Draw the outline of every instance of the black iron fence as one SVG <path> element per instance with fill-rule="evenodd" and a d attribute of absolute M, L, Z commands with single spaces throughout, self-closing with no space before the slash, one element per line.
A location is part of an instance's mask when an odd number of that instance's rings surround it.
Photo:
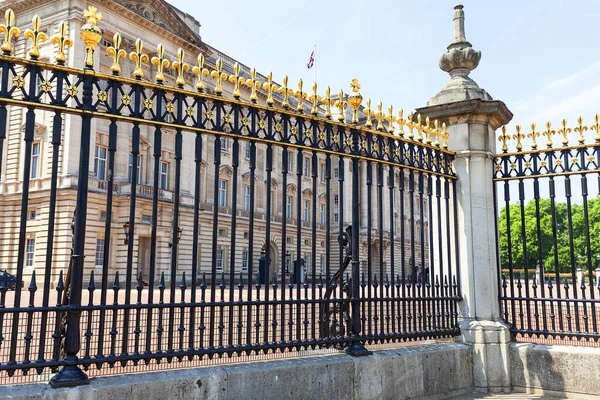
<path fill-rule="evenodd" d="M 593 125 L 585 126 L 581 117 L 572 129 L 564 119 L 555 131 L 548 122 L 545 131 L 539 133 L 533 124 L 530 133 L 524 134 L 518 126 L 517 133 L 511 136 L 504 130 L 500 139 L 503 143 L 503 153 L 497 154 L 495 179 L 499 209 L 498 221 L 500 242 L 499 288 L 504 317 L 519 340 L 529 340 L 558 343 L 597 345 L 599 340 L 600 308 L 600 231 L 600 199 L 599 195 L 600 173 L 600 117 L 596 114 Z M 523 141 L 531 138 L 531 150 L 523 150 Z M 512 140 L 516 148 L 516 152 L 508 152 L 508 146 Z M 559 135 L 561 144 L 556 144 Z"/>
<path fill-rule="evenodd" d="M 343 349 L 354 355 L 367 354 L 367 344 L 449 337 L 457 334 L 457 303 L 461 297 L 456 261 L 455 178 L 452 171 L 453 153 L 445 149 L 446 132 L 434 123 L 385 114 L 362 107 L 359 82 L 353 81 L 350 95 L 318 96 L 316 84 L 311 95 L 289 89 L 285 77 L 281 87 L 270 80 L 259 82 L 253 70 L 243 79 L 238 65 L 227 75 L 218 59 L 210 71 L 201 55 L 194 69 L 196 91 L 185 85 L 189 69 L 182 49 L 173 65 L 176 85 L 166 86 L 163 71 L 168 65 L 161 44 L 152 60 L 155 83 L 146 80 L 148 58 L 139 39 L 131 55 L 134 79 L 120 76 L 120 37 L 116 34 L 107 54 L 114 56 L 109 75 L 94 69 L 93 50 L 101 37 L 91 8 L 81 34 L 86 42 L 86 69 L 65 66 L 66 27 L 61 24 L 55 42 L 59 46 L 55 64 L 40 62 L 32 49 L 28 57 L 13 57 L 8 33 L 0 57 L 0 154 L 15 160 L 12 146 L 6 154 L 1 147 L 18 142 L 22 164 L 12 182 L 9 168 L 2 172 L 14 190 L 0 198 L 17 226 L 0 232 L 5 273 L 0 281 L 0 369 L 12 377 L 19 371 L 24 374 L 59 372 L 50 382 L 56 387 L 86 383 L 85 370 L 179 362 L 183 365 L 202 358 L 234 357 L 322 348 Z M 12 121 L 24 113 L 24 124 L 15 130 Z M 14 17 L 8 14 L 7 32 L 11 32 Z M 232 92 L 232 98 L 223 97 L 224 90 Z"/>

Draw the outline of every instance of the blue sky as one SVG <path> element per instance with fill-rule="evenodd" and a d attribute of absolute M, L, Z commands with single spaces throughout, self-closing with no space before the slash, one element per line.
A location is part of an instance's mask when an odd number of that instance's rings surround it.
<path fill-rule="evenodd" d="M 300 77 L 307 83 L 313 82 L 313 72 L 305 67 L 314 44 L 317 43 L 317 81 L 321 94 L 327 84 L 336 93 L 341 89 L 349 91 L 348 82 L 355 77 L 361 81 L 363 97 L 408 110 L 425 106 L 428 99 L 435 94 L 450 77 L 438 68 L 438 59 L 453 38 L 452 21 L 454 1 L 437 0 L 399 1 L 372 0 L 367 2 L 352 0 L 322 2 L 314 0 L 298 2 L 263 0 L 250 1 L 222 0 L 208 8 L 206 2 L 190 2 L 186 0 L 172 0 L 171 3 L 200 21 L 202 39 L 226 54 L 265 74 L 271 70 L 279 82 L 285 73 L 294 84 Z M 597 105 L 600 92 L 600 52 L 598 48 L 600 17 L 600 0 L 561 1 L 557 0 L 497 1 L 467 0 L 463 2 L 466 18 L 466 37 L 482 54 L 480 65 L 470 76 L 496 99 L 504 101 L 515 116 L 511 124 L 520 123 L 528 127 L 531 122 L 537 122 L 540 127 L 550 118 L 557 127 L 561 118 L 567 118 L 572 126 L 580 113 L 588 123 L 600 109 Z"/>

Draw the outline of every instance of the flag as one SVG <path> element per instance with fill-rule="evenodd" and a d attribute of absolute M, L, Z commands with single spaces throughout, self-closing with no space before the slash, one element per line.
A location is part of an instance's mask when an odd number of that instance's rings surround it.
<path fill-rule="evenodd" d="M 310 56 L 309 60 L 307 64 L 307 68 L 309 69 L 313 67 L 315 59 L 314 58 L 314 49 Z"/>

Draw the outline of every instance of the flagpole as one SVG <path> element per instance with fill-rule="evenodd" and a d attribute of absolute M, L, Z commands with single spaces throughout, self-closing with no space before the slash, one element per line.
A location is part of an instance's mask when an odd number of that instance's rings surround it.
<path fill-rule="evenodd" d="M 314 83 L 316 83 L 316 44 L 314 44 L 314 53 L 313 51 L 314 57 L 313 65 L 314 67 Z"/>

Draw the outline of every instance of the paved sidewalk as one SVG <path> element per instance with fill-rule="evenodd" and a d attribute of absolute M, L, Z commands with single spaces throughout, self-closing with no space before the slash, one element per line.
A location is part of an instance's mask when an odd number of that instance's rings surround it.
<path fill-rule="evenodd" d="M 513 400 L 519 399 L 528 400 L 544 400 L 557 399 L 557 397 L 549 397 L 537 394 L 516 393 L 498 394 L 492 394 L 475 393 L 471 394 L 467 394 L 460 396 L 452 398 L 451 400 L 464 400 L 487 399 L 492 400 L 497 399 L 508 400 L 512 399 Z"/>

